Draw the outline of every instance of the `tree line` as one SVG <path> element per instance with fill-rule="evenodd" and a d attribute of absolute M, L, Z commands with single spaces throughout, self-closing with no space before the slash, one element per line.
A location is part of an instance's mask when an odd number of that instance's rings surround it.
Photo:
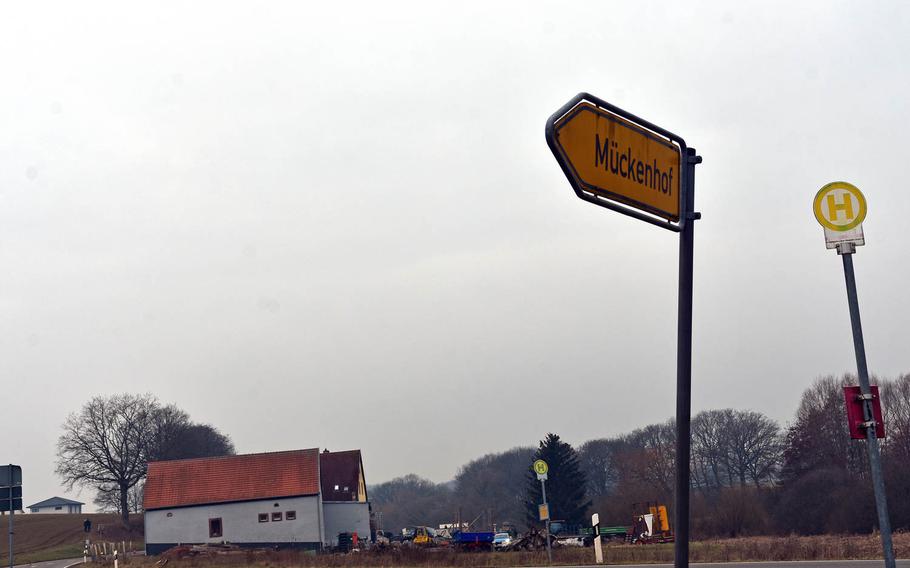
<path fill-rule="evenodd" d="M 875 528 L 876 519 L 864 441 L 849 438 L 842 386 L 856 384 L 853 375 L 819 377 L 803 394 L 793 420 L 783 427 L 759 412 L 731 409 L 709 410 L 698 413 L 692 420 L 691 496 L 692 532 L 697 537 L 764 534 L 869 532 Z M 508 523 L 521 530 L 535 524 L 540 487 L 529 468 L 534 459 L 543 458 L 552 466 L 548 490 L 552 517 L 583 525 L 591 512 L 599 512 L 602 524 L 627 525 L 645 502 L 659 502 L 672 508 L 675 473 L 675 424 L 672 419 L 612 437 L 587 441 L 574 448 L 551 433 L 535 447 L 518 447 L 480 457 L 462 466 L 452 481 L 437 484 L 413 474 L 369 487 L 369 495 L 386 531 L 414 525 L 434 526 L 459 520 L 481 526 Z M 130 513 L 140 511 L 147 462 L 234 454 L 231 439 L 213 426 L 192 421 L 189 414 L 172 404 L 163 404 L 151 395 L 120 394 L 94 398 L 66 419 L 58 444 L 57 472 L 68 489 L 78 486 L 95 491 L 99 509 L 118 512 L 126 522 Z M 880 442 L 893 528 L 910 530 L 910 426 L 910 374 L 877 382 L 880 386 L 887 438 Z"/>
<path fill-rule="evenodd" d="M 691 491 L 692 533 L 697 537 L 779 534 L 859 533 L 875 530 L 876 519 L 864 440 L 851 440 L 847 426 L 843 386 L 856 384 L 855 376 L 821 377 L 803 392 L 794 420 L 783 426 L 759 412 L 733 409 L 706 410 L 697 414 L 692 422 Z M 534 523 L 540 488 L 530 471 L 532 461 L 557 446 L 564 455 L 559 459 L 578 469 L 562 490 L 575 496 L 556 507 L 551 499 L 551 516 L 583 525 L 591 512 L 599 512 L 602 524 L 628 525 L 645 502 L 660 502 L 672 508 L 675 473 L 676 426 L 672 419 L 613 437 L 586 441 L 574 449 L 551 433 L 536 447 L 519 447 L 483 456 L 461 467 L 452 481 L 437 485 L 414 474 L 369 487 L 374 510 L 382 512 L 383 529 L 395 531 L 404 526 L 449 523 L 456 520 L 475 521 L 478 527 L 507 522 L 523 530 Z M 910 529 L 910 438 L 910 374 L 879 382 L 887 437 L 881 442 L 892 527 Z M 555 482 L 550 475 L 548 498 Z"/>

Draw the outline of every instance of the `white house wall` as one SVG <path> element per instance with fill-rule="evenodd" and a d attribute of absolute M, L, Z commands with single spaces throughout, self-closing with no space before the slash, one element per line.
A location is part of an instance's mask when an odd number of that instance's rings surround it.
<path fill-rule="evenodd" d="M 323 502 L 326 541 L 331 546 L 337 546 L 339 534 L 345 532 L 351 533 L 356 532 L 359 539 L 369 541 L 370 537 L 369 510 L 369 504 L 365 502 Z"/>
<path fill-rule="evenodd" d="M 238 544 L 290 544 L 321 543 L 321 535 L 319 501 L 318 496 L 299 497 L 237 503 L 217 504 L 145 511 L 145 539 L 148 553 L 160 553 L 162 545 L 214 543 L 226 542 Z M 222 537 L 209 537 L 209 519 L 222 518 Z M 295 511 L 296 519 L 287 521 L 284 514 L 288 511 Z M 272 513 L 282 512 L 282 521 L 271 521 Z M 259 522 L 259 514 L 269 514 L 269 522 Z"/>
<path fill-rule="evenodd" d="M 62 505 L 61 509 L 57 509 L 53 506 L 34 509 L 29 508 L 30 514 L 81 514 L 81 505 Z"/>

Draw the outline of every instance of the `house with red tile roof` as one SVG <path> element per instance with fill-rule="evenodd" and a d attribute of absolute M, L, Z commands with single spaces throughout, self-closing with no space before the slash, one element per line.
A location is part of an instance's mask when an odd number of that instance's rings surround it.
<path fill-rule="evenodd" d="M 230 543 L 248 547 L 319 549 L 337 544 L 339 532 L 357 532 L 361 541 L 370 539 L 369 511 L 360 450 L 321 454 L 317 448 L 303 450 L 153 462 L 149 462 L 144 495 L 146 553 L 157 554 L 180 544 Z M 339 487 L 337 494 L 332 488 L 331 503 L 323 498 L 322 471 L 324 467 L 332 480 L 328 487 Z M 345 506 L 332 506 L 337 502 L 350 503 Z"/>

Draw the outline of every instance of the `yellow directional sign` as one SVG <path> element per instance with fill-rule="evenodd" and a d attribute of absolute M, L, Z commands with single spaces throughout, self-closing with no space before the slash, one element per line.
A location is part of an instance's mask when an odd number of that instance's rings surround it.
<path fill-rule="evenodd" d="M 840 181 L 836 181 L 823 186 L 816 194 L 813 205 L 815 217 L 823 227 L 832 231 L 842 232 L 851 230 L 860 225 L 866 217 L 867 207 L 865 198 L 858 188 L 851 184 Z"/>
<path fill-rule="evenodd" d="M 555 122 L 553 130 L 554 148 L 557 158 L 566 163 L 578 186 L 583 190 L 672 221 L 680 221 L 681 149 L 669 140 L 622 117 L 588 102 L 582 102 Z"/>
<path fill-rule="evenodd" d="M 533 470 L 539 475 L 544 475 L 548 473 L 548 464 L 544 460 L 538 459 L 533 464 Z"/>

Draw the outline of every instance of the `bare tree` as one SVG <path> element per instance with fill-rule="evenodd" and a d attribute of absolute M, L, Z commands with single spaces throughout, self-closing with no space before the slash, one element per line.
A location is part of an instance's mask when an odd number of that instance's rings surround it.
<path fill-rule="evenodd" d="M 579 448 L 578 453 L 580 465 L 586 475 L 588 482 L 588 498 L 609 495 L 620 481 L 620 473 L 615 453 L 622 448 L 623 442 L 618 439 L 595 439 L 584 443 Z"/>
<path fill-rule="evenodd" d="M 448 484 L 436 484 L 412 473 L 369 488 L 373 510 L 382 513 L 382 523 L 385 530 L 397 531 L 407 526 L 422 525 L 434 526 L 441 523 L 452 522 L 455 518 L 454 506 L 452 504 L 452 491 Z"/>
<path fill-rule="evenodd" d="M 162 461 L 181 458 L 185 456 L 180 455 L 181 439 L 185 431 L 191 426 L 189 414 L 172 404 L 164 406 L 157 406 L 149 421 L 150 434 L 147 439 L 146 452 L 147 461 Z"/>
<path fill-rule="evenodd" d="M 846 417 L 843 390 L 843 386 L 855 384 L 855 378 L 847 374 L 840 378 L 828 376 L 817 379 L 803 394 L 794 422 L 788 427 L 782 476 L 792 479 L 822 468 L 834 468 L 843 470 L 854 476 L 862 477 L 866 470 L 866 451 L 861 445 L 851 443 Z"/>
<path fill-rule="evenodd" d="M 78 485 L 95 489 L 98 493 L 96 503 L 104 509 L 117 511 L 127 524 L 130 512 L 140 512 L 142 504 L 142 488 L 148 461 L 204 457 L 234 454 L 234 448 L 229 438 L 210 425 L 192 423 L 187 413 L 172 405 L 162 406 L 151 394 L 139 395 L 122 394 L 109 397 L 95 397 L 85 404 L 81 411 L 70 415 L 64 424 L 64 432 L 58 441 L 57 472 L 69 488 Z"/>
<path fill-rule="evenodd" d="M 780 474 L 781 488 L 775 515 L 779 530 L 810 534 L 821 532 L 852 532 L 867 529 L 875 523 L 874 509 L 869 507 L 871 486 L 866 479 L 867 459 L 863 441 L 851 440 L 846 418 L 843 386 L 855 384 L 855 377 L 848 375 L 840 377 L 828 376 L 820 378 L 804 391 L 794 421 L 788 426 L 783 468 Z"/>
<path fill-rule="evenodd" d="M 675 453 L 676 433 L 675 420 L 671 419 L 664 423 L 648 425 L 623 437 L 623 448 L 619 465 L 623 478 L 648 484 L 657 489 L 660 498 L 667 498 L 673 495 L 675 480 Z"/>
<path fill-rule="evenodd" d="M 234 454 L 234 447 L 230 439 L 211 425 L 193 423 L 187 413 L 171 404 L 166 406 L 155 408 L 151 422 L 151 430 L 146 451 L 148 461 L 157 461 L 229 455 Z"/>
<path fill-rule="evenodd" d="M 469 520 L 481 516 L 491 523 L 509 522 L 519 525 L 523 523 L 525 514 L 524 495 L 525 476 L 533 460 L 535 449 L 527 447 L 517 447 L 501 453 L 489 454 L 468 463 L 460 468 L 455 478 L 453 497 L 456 505 Z"/>
<path fill-rule="evenodd" d="M 95 397 L 85 404 L 79 413 L 72 413 L 63 424 L 64 432 L 58 440 L 58 458 L 56 471 L 69 489 L 76 485 L 98 488 L 116 489 L 119 494 L 119 508 L 123 522 L 129 523 L 129 490 L 144 478 L 146 471 L 146 454 L 154 411 L 157 406 L 157 400 L 149 394 L 141 395 L 120 394 L 109 397 Z"/>
<path fill-rule="evenodd" d="M 758 488 L 765 484 L 772 482 L 780 465 L 782 450 L 782 438 L 778 424 L 763 414 L 752 411 L 737 411 L 731 410 L 725 415 L 728 419 L 726 425 L 724 438 L 727 450 L 727 468 L 738 480 L 741 487 L 745 487 L 748 480 Z"/>
<path fill-rule="evenodd" d="M 761 413 L 730 409 L 702 411 L 692 421 L 692 440 L 693 444 L 692 459 L 693 477 L 704 489 L 738 485 L 742 487 L 751 484 L 758 488 L 773 481 L 780 467 L 784 442 L 778 424 Z"/>
<path fill-rule="evenodd" d="M 172 459 L 181 459 L 230 455 L 235 454 L 235 449 L 231 440 L 227 435 L 223 434 L 212 425 L 206 424 L 192 423 L 181 433 L 181 442 L 175 455 Z"/>
<path fill-rule="evenodd" d="M 905 374 L 892 381 L 881 383 L 882 408 L 884 416 L 886 438 L 882 439 L 883 464 L 885 468 L 886 486 L 889 493 L 889 510 L 893 527 L 910 527 L 910 500 L 906 496 L 910 495 L 910 478 L 907 474 L 910 469 L 910 374 Z"/>
<path fill-rule="evenodd" d="M 724 426 L 727 421 L 724 410 L 709 410 L 701 412 L 694 417 L 691 427 L 692 449 L 692 478 L 695 485 L 704 490 L 720 488 L 725 485 L 724 479 L 727 475 L 727 454 L 725 446 L 725 437 Z"/>
<path fill-rule="evenodd" d="M 910 461 L 910 374 L 905 374 L 892 381 L 886 381 L 881 387 L 882 407 L 887 436 L 883 441 L 883 447 L 884 451 L 903 461 Z"/>
<path fill-rule="evenodd" d="M 93 501 L 100 512 L 122 514 L 121 507 L 119 488 L 115 486 L 99 488 Z M 144 482 L 139 482 L 128 490 L 128 507 L 129 513 L 141 513 L 143 508 Z"/>

